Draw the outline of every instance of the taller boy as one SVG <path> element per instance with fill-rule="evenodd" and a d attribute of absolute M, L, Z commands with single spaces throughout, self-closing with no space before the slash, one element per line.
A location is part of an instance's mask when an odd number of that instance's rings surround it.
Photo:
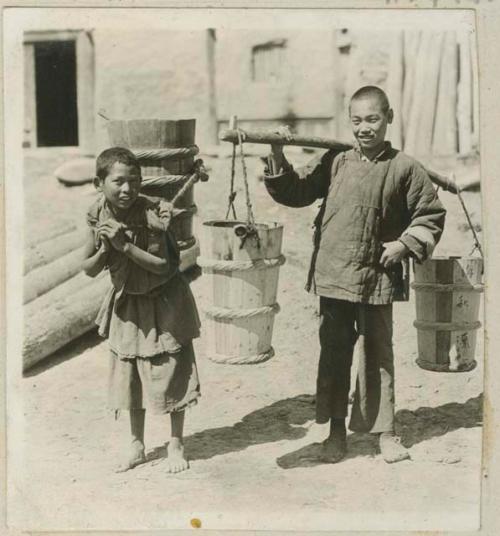
<path fill-rule="evenodd" d="M 275 201 L 291 207 L 303 207 L 322 197 L 323 202 L 315 222 L 316 229 L 313 252 L 306 289 L 320 296 L 320 355 L 317 381 L 316 418 L 318 423 L 330 423 L 330 433 L 323 445 L 323 454 L 326 460 L 333 463 L 340 461 L 346 454 L 346 420 L 354 343 L 360 337 L 360 351 L 356 389 L 349 427 L 352 431 L 380 433 L 380 450 L 386 462 L 399 461 L 410 457 L 394 434 L 394 362 L 392 346 L 392 301 L 408 299 L 404 293 L 402 260 L 409 255 L 420 262 L 430 255 L 443 230 L 445 211 L 425 170 L 416 161 L 395 149 L 385 139 L 387 125 L 392 122 L 393 115 L 386 94 L 377 87 L 367 86 L 360 89 L 352 96 L 349 107 L 350 120 L 357 147 L 336 156 L 330 151 L 312 161 L 303 170 L 295 171 L 285 158 L 281 146 L 274 146 L 268 162 L 274 174 L 266 173 L 265 185 Z"/>

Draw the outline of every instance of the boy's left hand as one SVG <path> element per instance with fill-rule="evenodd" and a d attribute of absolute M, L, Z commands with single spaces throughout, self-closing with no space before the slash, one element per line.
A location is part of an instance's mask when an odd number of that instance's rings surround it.
<path fill-rule="evenodd" d="M 127 242 L 125 234 L 125 230 L 123 225 L 115 220 L 110 219 L 98 226 L 98 236 L 102 236 L 108 239 L 111 244 L 115 249 L 119 251 L 123 251 Z"/>
<path fill-rule="evenodd" d="M 397 240 L 396 241 L 388 242 L 383 244 L 384 249 L 380 258 L 380 263 L 386 268 L 398 263 L 403 259 L 408 252 L 408 249 L 405 244 Z"/>

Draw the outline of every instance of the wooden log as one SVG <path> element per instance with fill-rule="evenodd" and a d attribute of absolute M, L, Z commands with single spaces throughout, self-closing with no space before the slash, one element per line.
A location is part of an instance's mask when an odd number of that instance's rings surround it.
<path fill-rule="evenodd" d="M 68 224 L 60 225 L 60 221 L 59 224 L 55 224 L 48 229 L 46 229 L 42 236 L 38 235 L 34 237 L 30 235 L 31 236 L 26 237 L 25 244 L 26 249 L 33 247 L 35 247 L 43 242 L 45 242 L 57 237 L 65 235 L 73 231 L 77 230 L 77 226 L 74 224 Z"/>
<path fill-rule="evenodd" d="M 459 55 L 459 72 L 458 95 L 458 131 L 459 153 L 463 155 L 471 153 L 472 147 L 472 78 L 471 57 L 470 44 L 468 32 L 463 31 L 458 33 Z"/>
<path fill-rule="evenodd" d="M 23 370 L 25 371 L 68 343 L 87 332 L 95 328 L 95 320 L 104 296 L 110 286 L 109 275 L 104 271 L 94 279 L 89 278 L 83 272 L 78 274 L 34 300 L 24 306 Z M 193 266 L 199 254 L 199 245 L 197 241 L 193 246 L 181 252 L 181 259 L 180 270 L 184 271 Z"/>
<path fill-rule="evenodd" d="M 52 300 L 50 307 L 45 308 L 43 314 L 32 314 L 26 318 L 25 325 L 23 351 L 23 371 L 28 369 L 69 342 L 82 335 L 94 327 L 96 318 L 102 299 L 110 284 L 108 278 L 102 278 L 91 282 L 73 294 L 67 295 L 60 299 Z M 36 300 L 31 303 L 36 305 Z"/>
<path fill-rule="evenodd" d="M 77 230 L 58 236 L 54 238 L 29 247 L 25 253 L 24 272 L 26 274 L 35 269 L 47 264 L 64 255 L 82 246 L 85 240 L 85 233 L 83 229 L 77 229 Z"/>
<path fill-rule="evenodd" d="M 293 135 L 292 139 L 288 139 L 272 130 L 263 130 L 243 130 L 245 143 L 288 145 L 295 146 L 321 148 L 338 150 L 340 152 L 351 149 L 353 144 L 339 142 L 333 139 L 325 138 L 321 137 Z M 219 138 L 223 141 L 227 141 L 233 143 L 238 143 L 238 134 L 236 130 L 225 129 L 221 131 Z"/>
<path fill-rule="evenodd" d="M 392 124 L 390 125 L 389 136 L 392 145 L 397 148 L 402 148 L 403 137 L 402 128 L 402 105 L 403 99 L 404 53 L 404 33 L 402 31 L 395 33 L 392 45 L 388 77 L 387 84 L 387 94 L 392 108 L 394 112 L 394 116 Z"/>
<path fill-rule="evenodd" d="M 453 30 L 445 33 L 443 51 L 440 68 L 438 96 L 432 146 L 432 152 L 437 155 L 451 155 L 456 154 L 458 148 L 457 143 L 457 84 L 458 80 L 457 61 L 458 60 L 456 34 Z"/>
<path fill-rule="evenodd" d="M 23 303 L 27 303 L 33 300 L 77 274 L 81 269 L 84 254 L 83 247 L 70 252 L 47 264 L 41 266 L 29 272 L 24 278 L 24 299 Z"/>
<path fill-rule="evenodd" d="M 346 150 L 352 149 L 352 144 L 344 143 L 329 138 L 300 136 L 295 136 L 290 140 L 272 130 L 270 131 L 262 130 L 250 131 L 244 130 L 245 139 L 245 143 L 288 145 L 332 149 L 339 153 Z M 432 182 L 444 189 L 453 193 L 457 193 L 457 187 L 454 181 L 432 170 L 426 169 Z M 236 131 L 230 130 L 223 130 L 220 135 L 220 140 L 234 143 L 238 143 L 238 136 Z"/>

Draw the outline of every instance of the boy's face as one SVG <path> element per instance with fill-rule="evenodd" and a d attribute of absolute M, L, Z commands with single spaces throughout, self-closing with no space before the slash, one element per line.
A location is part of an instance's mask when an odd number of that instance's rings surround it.
<path fill-rule="evenodd" d="M 139 195 L 141 182 L 141 176 L 139 171 L 136 167 L 118 162 L 115 162 L 111 168 L 109 173 L 103 181 L 99 181 L 98 189 L 103 193 L 107 201 L 115 208 L 121 210 L 125 210 L 131 207 Z"/>
<path fill-rule="evenodd" d="M 351 102 L 350 109 L 350 117 L 353 133 L 361 148 L 368 151 L 378 148 L 384 142 L 388 123 L 392 122 L 393 113 L 391 109 L 384 113 L 382 104 L 377 97 L 368 97 L 366 98 L 356 99 Z"/>

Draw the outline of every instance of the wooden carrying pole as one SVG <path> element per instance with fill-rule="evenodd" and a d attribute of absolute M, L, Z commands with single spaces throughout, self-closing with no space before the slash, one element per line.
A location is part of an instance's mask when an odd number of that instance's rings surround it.
<path fill-rule="evenodd" d="M 332 149 L 338 153 L 353 148 L 351 144 L 339 142 L 335 140 L 327 138 L 306 136 L 294 136 L 289 138 L 274 131 L 262 131 L 223 130 L 220 134 L 220 140 L 237 144 L 239 139 L 238 132 L 245 143 L 265 144 L 288 145 L 316 148 Z M 451 192 L 457 195 L 458 187 L 454 181 L 446 177 L 431 170 L 426 169 L 432 182 L 443 189 Z"/>

